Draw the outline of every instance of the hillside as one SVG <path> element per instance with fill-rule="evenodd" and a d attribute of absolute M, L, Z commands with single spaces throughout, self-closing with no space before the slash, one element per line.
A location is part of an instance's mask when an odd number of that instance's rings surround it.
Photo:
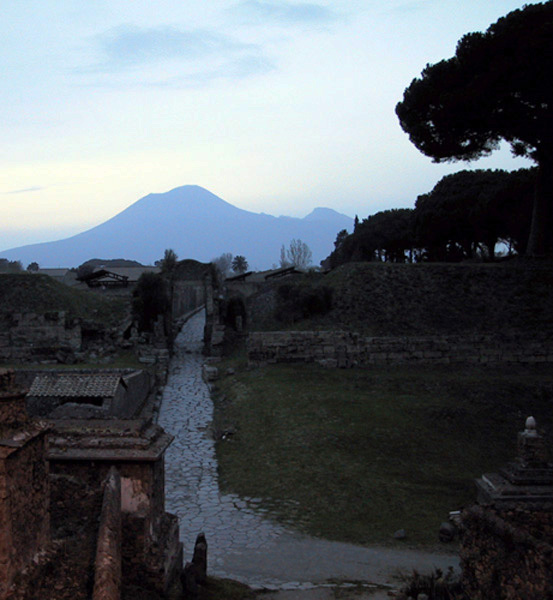
<path fill-rule="evenodd" d="M 300 285 L 313 285 L 316 289 L 325 286 L 332 290 L 332 309 L 328 314 L 287 325 L 289 329 L 299 328 L 336 329 L 356 330 L 371 335 L 411 335 L 525 331 L 530 334 L 540 332 L 553 333 L 553 269 L 551 263 L 520 260 L 497 264 L 397 264 L 370 262 L 350 263 L 341 266 L 324 276 L 304 279 Z"/>
<path fill-rule="evenodd" d="M 95 293 L 74 289 L 56 281 L 47 275 L 23 274 L 0 274 L 0 313 L 8 313 L 64 311 L 71 317 L 103 322 L 109 325 L 116 325 L 126 313 L 128 301 L 115 297 L 103 297 Z"/>
<path fill-rule="evenodd" d="M 252 269 L 268 269 L 279 260 L 281 245 L 288 246 L 292 239 L 301 239 L 311 248 L 315 266 L 331 252 L 338 231 L 353 227 L 352 219 L 333 210 L 318 208 L 304 218 L 278 217 L 239 209 L 200 186 L 188 185 L 163 193 L 147 195 L 107 221 L 89 230 L 63 240 L 25 246 L 0 252 L 0 256 L 12 260 L 19 260 L 25 265 L 35 260 L 42 267 L 74 267 L 95 256 L 110 258 L 121 256 L 138 261 L 143 264 L 152 264 L 163 257 L 165 249 L 172 248 L 181 259 L 191 258 L 206 263 L 226 252 L 245 256 Z"/>

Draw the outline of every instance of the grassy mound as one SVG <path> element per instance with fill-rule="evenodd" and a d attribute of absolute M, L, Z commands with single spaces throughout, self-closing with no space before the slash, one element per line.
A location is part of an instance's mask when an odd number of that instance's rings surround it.
<path fill-rule="evenodd" d="M 66 311 L 69 317 L 78 317 L 93 321 L 100 321 L 108 325 L 115 325 L 123 318 L 127 310 L 128 300 L 117 297 L 103 297 L 95 293 L 71 288 L 46 275 L 30 274 L 23 273 L 19 274 L 0 274 L 0 312 L 5 313 L 35 312 L 42 313 L 53 311 Z"/>
<path fill-rule="evenodd" d="M 308 275 L 285 284 L 298 288 L 297 296 L 303 289 L 318 290 L 322 298 L 330 292 L 332 309 L 324 314 L 314 314 L 308 319 L 294 318 L 293 312 L 289 310 L 291 318 L 250 324 L 253 329 L 336 329 L 354 330 L 370 335 L 419 335 L 522 331 L 553 333 L 553 263 L 521 260 L 497 264 L 396 264 L 369 262 L 344 264 L 326 275 Z M 279 284 L 275 284 L 275 298 L 279 296 Z"/>

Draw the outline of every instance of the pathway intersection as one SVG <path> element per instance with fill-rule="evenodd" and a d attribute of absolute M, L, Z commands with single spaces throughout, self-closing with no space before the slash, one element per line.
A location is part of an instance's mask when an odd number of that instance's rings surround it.
<path fill-rule="evenodd" d="M 221 493 L 218 484 L 215 445 L 210 433 L 213 408 L 208 388 L 201 378 L 204 314 L 200 312 L 187 321 L 175 342 L 175 353 L 170 366 L 168 381 L 164 389 L 158 423 L 176 438 L 166 451 L 166 510 L 179 516 L 181 540 L 184 544 L 185 557 L 191 557 L 194 542 L 198 532 L 204 532 L 208 543 L 208 570 L 211 575 L 236 579 L 254 587 L 285 590 L 306 589 L 327 585 L 326 580 L 361 581 L 382 586 L 393 585 L 399 573 L 426 572 L 435 567 L 446 569 L 450 565 L 458 567 L 458 558 L 452 555 L 386 548 L 362 547 L 308 537 L 271 521 L 256 504 L 256 499 Z"/>

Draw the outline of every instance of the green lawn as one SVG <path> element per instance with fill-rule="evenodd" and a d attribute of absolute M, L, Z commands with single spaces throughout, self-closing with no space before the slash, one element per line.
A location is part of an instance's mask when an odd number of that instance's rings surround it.
<path fill-rule="evenodd" d="M 236 433 L 216 444 L 222 488 L 245 497 L 262 498 L 262 505 L 281 521 L 288 521 L 304 531 L 327 538 L 365 544 L 391 542 L 394 531 L 403 527 L 407 532 L 406 544 L 435 546 L 440 522 L 447 519 L 448 512 L 473 503 L 475 496 L 473 479 L 515 457 L 517 433 L 530 413 L 536 417 L 539 426 L 552 431 L 551 401 L 553 386 L 546 368 L 405 367 L 341 370 L 327 370 L 315 365 L 276 365 L 247 371 L 242 361 L 235 374 L 219 381 L 214 424 L 215 431 L 231 430 Z"/>

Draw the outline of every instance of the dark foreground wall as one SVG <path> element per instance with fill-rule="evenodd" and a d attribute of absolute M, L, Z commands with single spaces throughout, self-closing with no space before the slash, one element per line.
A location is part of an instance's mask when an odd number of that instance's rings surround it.
<path fill-rule="evenodd" d="M 493 509 L 476 506 L 465 512 L 463 520 L 464 526 L 463 542 L 461 550 L 461 563 L 463 571 L 463 581 L 467 597 L 473 600 L 544 600 L 553 598 L 553 548 L 550 543 L 553 538 L 553 511 L 531 511 L 520 509 L 499 513 Z"/>

